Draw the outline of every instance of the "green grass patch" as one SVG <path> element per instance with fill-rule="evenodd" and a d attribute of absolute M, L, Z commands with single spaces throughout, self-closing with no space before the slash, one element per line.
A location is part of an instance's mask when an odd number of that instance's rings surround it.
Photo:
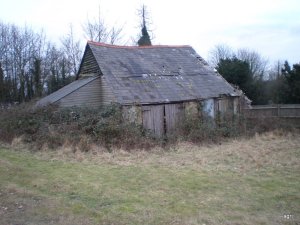
<path fill-rule="evenodd" d="M 228 161 L 234 166 L 238 166 L 243 157 L 224 155 L 222 160 L 215 162 L 215 170 L 211 163 L 198 167 L 196 159 L 203 156 L 208 162 L 213 162 L 211 154 L 216 156 L 223 147 L 219 145 L 217 149 L 211 148 L 209 153 L 205 154 L 205 150 L 192 151 L 194 163 L 187 160 L 182 164 L 176 162 L 177 157 L 183 160 L 190 152 L 177 151 L 164 153 L 159 153 L 159 157 L 163 158 L 163 162 L 157 160 L 158 155 L 154 153 L 147 153 L 147 162 L 133 159 L 132 163 L 124 164 L 105 161 L 74 162 L 54 159 L 46 160 L 33 153 L 0 148 L 0 224 L 146 224 L 295 224 L 299 223 L 300 207 L 300 188 L 299 164 L 286 164 L 284 168 L 273 161 L 265 167 L 258 168 L 252 165 L 253 161 L 249 160 L 248 170 L 229 168 Z M 284 151 L 299 157 L 299 145 L 294 145 L 293 149 Z M 291 215 L 291 219 L 287 219 L 286 215 Z"/>

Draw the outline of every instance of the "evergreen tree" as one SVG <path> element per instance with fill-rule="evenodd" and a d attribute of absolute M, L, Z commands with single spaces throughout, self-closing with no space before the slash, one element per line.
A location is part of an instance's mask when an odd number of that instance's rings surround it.
<path fill-rule="evenodd" d="M 286 82 L 288 88 L 286 92 L 286 96 L 285 103 L 295 104 L 299 104 L 300 102 L 300 64 L 294 64 L 292 70 L 287 61 L 286 61 L 283 68 L 282 73 L 284 74 Z"/>
<path fill-rule="evenodd" d="M 249 64 L 244 61 L 240 60 L 235 57 L 231 58 L 223 59 L 221 59 L 217 66 L 217 70 L 228 82 L 238 86 L 244 91 L 246 95 L 249 94 L 249 85 L 252 81 L 251 80 Z"/>
<path fill-rule="evenodd" d="M 4 102 L 5 98 L 5 88 L 4 79 L 4 75 L 1 63 L 0 64 L 0 102 Z"/>
<path fill-rule="evenodd" d="M 246 62 L 235 57 L 231 57 L 233 58 L 221 59 L 216 68 L 219 73 L 230 83 L 236 85 L 245 93 L 247 97 L 251 99 L 253 104 L 266 104 L 268 100 L 265 97 L 264 82 L 261 77 L 261 79 L 255 79 L 251 74 L 249 63 Z"/>
<path fill-rule="evenodd" d="M 141 12 L 142 20 L 142 35 L 138 41 L 138 45 L 141 46 L 148 46 L 152 45 L 150 36 L 147 29 L 146 22 L 146 12 L 145 7 L 143 4 Z"/>
<path fill-rule="evenodd" d="M 32 71 L 34 79 L 34 84 L 35 96 L 40 97 L 42 95 L 42 91 L 41 76 L 41 60 L 37 58 L 35 58 L 34 61 L 34 67 Z"/>

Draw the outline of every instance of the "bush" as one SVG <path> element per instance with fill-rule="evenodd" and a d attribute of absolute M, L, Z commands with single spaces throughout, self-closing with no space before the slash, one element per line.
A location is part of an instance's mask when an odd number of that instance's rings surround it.
<path fill-rule="evenodd" d="M 38 149 L 45 145 L 49 148 L 54 149 L 67 143 L 71 144 L 76 149 L 80 146 L 83 151 L 89 151 L 89 143 L 95 143 L 104 146 L 109 150 L 113 147 L 119 147 L 127 149 L 142 148 L 146 149 L 155 146 L 155 141 L 147 136 L 147 132 L 140 126 L 133 124 L 122 122 L 122 114 L 119 105 L 114 104 L 99 108 L 76 107 L 64 108 L 59 108 L 55 106 L 51 106 L 34 109 L 30 106 L 21 105 L 8 109 L 0 111 L 0 141 L 10 143 L 15 137 L 22 137 L 23 141 Z"/>
<path fill-rule="evenodd" d="M 211 142 L 218 142 L 226 138 L 235 137 L 246 134 L 253 134 L 257 132 L 263 132 L 280 128 L 289 129 L 294 126 L 294 121 L 274 121 L 274 119 L 247 119 L 239 117 L 235 118 L 230 115 L 218 116 L 215 121 L 206 116 L 201 117 L 194 114 L 187 114 L 179 126 L 172 135 L 161 138 L 154 138 L 150 132 L 146 130 L 140 125 L 123 121 L 122 116 L 121 108 L 118 104 L 113 104 L 100 108 L 75 107 L 65 108 L 59 108 L 54 105 L 42 108 L 34 108 L 26 103 L 9 109 L 4 109 L 0 110 L 0 141 L 10 143 L 16 138 L 20 138 L 24 142 L 31 145 L 32 148 L 38 150 L 44 147 L 55 149 L 60 146 L 69 145 L 75 150 L 89 151 L 91 144 L 96 144 L 105 147 L 109 152 L 114 148 L 122 148 L 129 151 L 135 149 L 147 149 L 158 146 L 175 143 L 179 141 L 189 141 L 194 143 Z"/>
<path fill-rule="evenodd" d="M 219 115 L 216 120 L 213 119 L 205 115 L 201 117 L 196 115 L 186 115 L 183 121 L 175 134 L 176 137 L 181 139 L 185 141 L 190 141 L 194 143 L 207 142 L 216 142 L 229 137 L 234 137 L 238 136 L 242 134 L 241 130 L 242 126 L 241 126 L 239 118 L 233 118 L 232 115 L 229 119 L 225 114 L 221 119 Z"/>

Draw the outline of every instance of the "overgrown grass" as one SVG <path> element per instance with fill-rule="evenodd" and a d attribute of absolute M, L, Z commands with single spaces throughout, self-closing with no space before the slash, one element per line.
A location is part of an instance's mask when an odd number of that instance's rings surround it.
<path fill-rule="evenodd" d="M 200 147 L 187 143 L 182 143 L 167 150 L 155 149 L 149 152 L 142 151 L 131 153 L 127 151 L 109 152 L 90 151 L 86 153 L 82 152 L 73 153 L 71 149 L 48 152 L 31 153 L 27 151 L 17 151 L 1 148 L 0 153 L 0 224 L 298 224 L 300 220 L 300 194 L 299 190 L 300 182 L 300 138 L 298 134 L 268 133 L 251 139 L 234 140 L 216 145 L 204 146 Z"/>

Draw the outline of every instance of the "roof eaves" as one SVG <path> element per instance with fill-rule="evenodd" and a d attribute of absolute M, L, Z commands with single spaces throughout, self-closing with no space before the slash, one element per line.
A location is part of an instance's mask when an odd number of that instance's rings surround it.
<path fill-rule="evenodd" d="M 88 44 L 94 45 L 97 46 L 113 48 L 126 49 L 139 49 L 156 48 L 188 48 L 193 48 L 189 45 L 160 45 L 142 46 L 129 46 L 113 45 L 99 42 L 89 41 L 88 40 Z"/>

